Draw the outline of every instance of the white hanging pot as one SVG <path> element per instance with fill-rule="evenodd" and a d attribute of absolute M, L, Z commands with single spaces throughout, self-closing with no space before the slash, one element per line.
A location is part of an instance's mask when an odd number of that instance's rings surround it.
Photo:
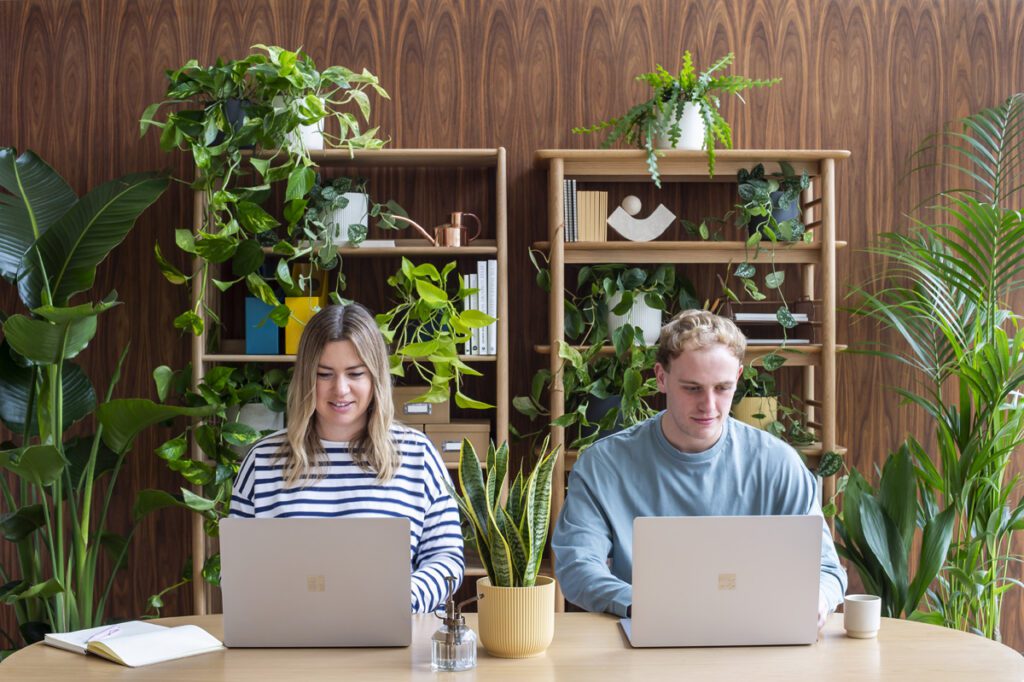
<path fill-rule="evenodd" d="M 666 111 L 662 116 L 661 131 L 657 137 L 657 148 L 664 149 L 674 149 L 697 150 L 704 149 L 705 141 L 705 123 L 696 104 L 689 102 L 685 102 L 679 117 L 680 135 L 678 142 L 673 146 L 668 132 L 669 124 L 665 119 L 671 112 Z"/>
<path fill-rule="evenodd" d="M 357 192 L 347 192 L 342 195 L 348 200 L 348 204 L 343 208 L 334 209 L 327 218 L 326 223 L 332 235 L 331 242 L 338 246 L 345 246 L 350 243 L 349 234 L 349 227 L 353 225 L 368 227 L 369 196 L 365 193 Z"/>
<path fill-rule="evenodd" d="M 616 292 L 608 301 L 609 312 L 607 318 L 607 323 L 610 334 L 623 325 L 628 324 L 641 328 L 644 344 L 649 346 L 657 343 L 662 325 L 662 311 L 651 307 L 646 302 L 643 294 L 635 295 L 631 309 L 625 315 L 617 315 L 611 312 L 622 301 L 622 292 Z"/>

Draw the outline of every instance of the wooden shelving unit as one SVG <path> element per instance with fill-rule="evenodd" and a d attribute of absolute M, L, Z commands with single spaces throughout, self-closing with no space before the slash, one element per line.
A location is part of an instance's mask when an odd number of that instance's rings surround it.
<path fill-rule="evenodd" d="M 508 439 L 510 401 L 509 396 L 507 191 L 506 150 L 501 147 L 484 149 L 426 149 L 338 150 L 314 151 L 310 157 L 324 171 L 358 168 L 367 169 L 405 169 L 426 168 L 449 169 L 483 169 L 493 173 L 493 209 L 490 216 L 484 216 L 486 238 L 476 240 L 466 247 L 436 247 L 423 239 L 398 239 L 394 247 L 339 247 L 342 258 L 373 258 L 394 260 L 396 267 L 402 256 L 414 259 L 450 259 L 454 258 L 493 259 L 497 260 L 497 342 L 495 355 L 464 355 L 459 358 L 466 363 L 482 363 L 494 375 L 495 387 L 493 420 L 491 437 L 499 443 Z M 194 387 L 200 383 L 210 367 L 222 363 L 251 363 L 286 364 L 294 362 L 295 355 L 248 355 L 236 340 L 224 339 L 218 352 L 209 352 L 206 331 L 192 340 L 191 353 Z M 194 514 L 192 535 L 193 575 L 199 576 L 210 546 L 203 530 L 203 518 Z M 211 595 L 205 588 L 205 583 L 198 577 L 194 582 L 193 607 L 196 614 L 206 614 L 210 609 Z M 194 227 L 201 228 L 205 198 L 197 193 L 194 204 Z M 481 567 L 467 566 L 466 576 L 485 575 Z M 214 286 L 206 293 L 210 300 L 219 294 Z M 194 442 L 193 451 L 200 452 Z"/>
<path fill-rule="evenodd" d="M 786 354 L 787 366 L 799 368 L 808 421 L 817 426 L 821 441 L 800 449 L 810 458 L 830 450 L 846 452 L 836 441 L 836 356 L 843 348 L 836 341 L 836 252 L 847 244 L 836 240 L 835 163 L 849 156 L 848 150 L 716 150 L 716 176 L 708 178 L 706 153 L 699 151 L 667 151 L 658 161 L 663 183 L 734 182 L 738 171 L 764 162 L 767 171 L 777 170 L 777 161 L 788 161 L 797 173 L 806 171 L 812 179 L 811 187 L 802 195 L 803 222 L 814 230 L 813 242 L 765 246 L 754 256 L 742 241 L 564 242 L 563 180 L 569 178 L 586 182 L 650 182 L 644 152 L 631 150 L 539 150 L 534 163 L 548 173 L 548 240 L 533 245 L 548 254 L 551 275 L 549 309 L 549 343 L 535 346 L 535 351 L 549 355 L 551 375 L 550 420 L 563 416 L 565 407 L 561 359 L 550 351 L 564 341 L 564 294 L 567 265 L 607 263 L 648 264 L 727 264 L 745 261 L 795 265 L 800 271 L 802 297 L 819 302 L 820 318 L 817 331 L 821 343 L 786 347 L 752 345 L 748 349 L 748 360 L 755 363 L 772 350 Z M 556 518 L 564 503 L 566 470 L 572 466 L 574 452 L 556 462 L 553 478 L 552 515 Z M 551 427 L 551 446 L 566 446 L 563 427 Z M 834 481 L 828 478 L 822 487 L 826 499 L 834 493 Z M 563 606 L 560 593 L 557 606 Z"/>

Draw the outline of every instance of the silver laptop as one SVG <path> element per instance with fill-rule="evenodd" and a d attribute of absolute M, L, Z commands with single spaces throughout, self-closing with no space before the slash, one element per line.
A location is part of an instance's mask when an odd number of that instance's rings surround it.
<path fill-rule="evenodd" d="M 632 618 L 620 621 L 633 647 L 724 646 L 806 644 L 816 642 L 822 520 L 820 516 L 769 516 L 695 517 L 641 517 L 634 520 L 633 549 L 633 591 Z"/>
<path fill-rule="evenodd" d="M 411 638 L 410 522 L 406 518 L 228 518 L 220 521 L 221 568 L 224 620 L 224 643 L 230 647 L 342 647 L 409 646 Z"/>

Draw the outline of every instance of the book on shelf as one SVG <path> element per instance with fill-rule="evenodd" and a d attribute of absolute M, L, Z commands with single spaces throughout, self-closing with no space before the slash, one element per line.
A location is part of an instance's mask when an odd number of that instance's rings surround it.
<path fill-rule="evenodd" d="M 487 262 L 483 260 L 479 260 L 476 264 L 477 272 L 476 270 L 479 291 L 478 300 L 475 309 L 481 312 L 487 313 L 487 297 L 488 281 Z M 482 355 L 486 354 L 489 347 L 489 327 L 483 327 L 479 329 L 479 348 L 478 353 Z"/>
<path fill-rule="evenodd" d="M 497 309 L 498 293 L 498 261 L 493 259 L 488 262 L 488 314 L 495 320 L 489 325 L 490 331 L 489 337 L 490 341 L 488 354 L 493 355 L 497 354 L 498 338 L 498 313 Z"/>
<path fill-rule="evenodd" d="M 772 312 L 759 313 L 741 312 L 736 312 L 733 320 L 738 323 L 754 323 L 758 322 L 775 323 L 778 321 L 776 313 Z M 791 313 L 794 320 L 799 323 L 803 323 L 808 322 L 808 315 L 805 313 Z"/>
<path fill-rule="evenodd" d="M 570 233 L 570 216 L 571 206 L 570 202 L 571 180 L 563 178 L 563 242 L 571 242 Z"/>
<path fill-rule="evenodd" d="M 357 246 L 360 248 L 375 248 L 396 247 L 397 243 L 396 239 L 366 239 Z M 421 241 L 420 239 L 415 241 Z"/>
<path fill-rule="evenodd" d="M 604 191 L 580 191 L 576 193 L 579 208 L 579 240 L 592 242 L 599 241 L 606 241 L 607 199 L 608 193 Z"/>
<path fill-rule="evenodd" d="M 65 633 L 47 633 L 43 639 L 47 645 L 82 654 L 91 653 L 129 667 L 138 667 L 216 651 L 224 649 L 223 643 L 198 626 L 190 625 L 167 627 L 143 621 L 130 621 L 116 625 L 84 629 Z"/>
<path fill-rule="evenodd" d="M 474 355 L 478 353 L 479 349 L 479 330 L 475 328 L 470 330 L 470 338 L 466 345 L 465 352 L 466 355 Z M 464 301 L 464 310 L 473 310 L 477 309 L 478 293 L 474 292 L 467 295 Z M 466 287 L 472 289 L 477 289 L 478 285 L 476 272 L 464 275 Z"/>
<path fill-rule="evenodd" d="M 579 211 L 578 194 L 576 189 L 577 185 L 577 181 L 573 179 L 565 179 L 563 182 L 563 206 L 564 230 L 564 241 L 569 242 L 574 242 L 579 241 L 580 237 L 579 232 Z"/>

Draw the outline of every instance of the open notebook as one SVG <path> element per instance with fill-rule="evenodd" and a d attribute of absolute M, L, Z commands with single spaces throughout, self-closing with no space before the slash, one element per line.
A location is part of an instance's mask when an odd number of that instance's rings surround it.
<path fill-rule="evenodd" d="M 207 653 L 223 649 L 223 644 L 203 629 L 193 625 L 166 627 L 142 621 L 132 621 L 112 626 L 92 628 L 66 633 L 47 633 L 43 641 L 48 645 L 80 653 L 92 653 L 127 666 L 136 667 Z"/>

